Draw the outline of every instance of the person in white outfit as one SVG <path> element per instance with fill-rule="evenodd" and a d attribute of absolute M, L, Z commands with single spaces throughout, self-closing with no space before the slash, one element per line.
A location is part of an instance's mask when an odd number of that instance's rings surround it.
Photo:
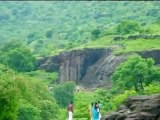
<path fill-rule="evenodd" d="M 68 120 L 73 120 L 73 102 L 70 102 L 70 103 L 67 108 L 68 114 Z"/>
<path fill-rule="evenodd" d="M 99 120 L 101 120 L 102 116 L 101 115 L 102 103 L 101 105 L 100 101 L 98 101 L 99 111 Z"/>

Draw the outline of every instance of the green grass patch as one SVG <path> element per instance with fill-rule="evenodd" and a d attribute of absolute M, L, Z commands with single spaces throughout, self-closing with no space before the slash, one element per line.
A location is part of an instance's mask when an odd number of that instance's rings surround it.
<path fill-rule="evenodd" d="M 114 53 L 116 54 L 125 53 L 134 52 L 146 50 L 160 49 L 160 40 L 158 39 L 151 39 L 153 40 L 149 39 L 150 40 L 142 39 L 139 39 L 135 40 L 129 40 L 117 41 L 114 43 L 118 45 L 121 46 L 117 48 Z"/>
<path fill-rule="evenodd" d="M 75 93 L 74 104 L 74 109 L 75 107 L 74 114 L 74 118 L 76 118 L 78 120 L 81 118 L 88 118 L 89 120 L 89 113 L 88 109 L 89 111 L 89 105 L 92 104 L 90 103 L 95 101 L 94 95 L 94 92 L 88 92 L 90 91 L 85 92 L 87 91 L 83 91 L 81 92 L 77 92 Z"/>
<path fill-rule="evenodd" d="M 52 84 L 56 81 L 58 77 L 58 73 L 56 72 L 46 72 L 42 70 L 36 70 L 38 71 L 27 72 L 26 74 L 33 78 L 37 79 L 38 80 L 42 81 L 48 85 L 50 85 L 52 82 Z"/>
<path fill-rule="evenodd" d="M 112 37 L 110 36 L 104 36 L 106 37 L 102 37 L 98 39 L 90 41 L 89 42 L 85 44 L 80 46 L 80 47 L 91 48 L 104 48 L 110 46 L 112 41 Z"/>

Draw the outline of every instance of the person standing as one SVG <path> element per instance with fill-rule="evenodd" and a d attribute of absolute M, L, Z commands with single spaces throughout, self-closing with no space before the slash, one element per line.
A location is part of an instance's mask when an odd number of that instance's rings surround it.
<path fill-rule="evenodd" d="M 100 101 L 98 101 L 99 111 L 99 120 L 101 120 L 101 116 L 102 118 L 101 114 L 102 104 L 101 105 Z"/>
<path fill-rule="evenodd" d="M 73 120 L 73 102 L 70 102 L 70 103 L 67 108 L 68 114 L 68 120 Z"/>
<path fill-rule="evenodd" d="M 88 112 L 89 110 L 90 120 L 93 120 L 93 111 L 94 107 L 92 102 L 91 105 L 89 107 Z"/>
<path fill-rule="evenodd" d="M 94 106 L 93 113 L 93 120 L 99 120 L 99 107 L 97 101 Z"/>

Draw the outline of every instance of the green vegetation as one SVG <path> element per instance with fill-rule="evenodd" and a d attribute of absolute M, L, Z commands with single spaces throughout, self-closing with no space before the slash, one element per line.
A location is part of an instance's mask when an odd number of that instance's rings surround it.
<path fill-rule="evenodd" d="M 75 84 L 71 82 L 66 82 L 68 83 L 64 83 L 61 85 L 56 85 L 56 87 L 54 87 L 53 92 L 53 96 L 54 96 L 56 100 L 58 105 L 61 107 L 67 107 L 68 103 L 71 103 L 69 102 L 73 101 L 75 88 Z"/>
<path fill-rule="evenodd" d="M 159 46 L 160 42 L 159 39 L 151 39 L 145 40 L 147 39 L 139 39 L 131 41 L 129 40 L 125 40 L 114 42 L 112 43 L 114 43 L 120 46 L 119 48 L 118 46 L 117 50 L 116 48 L 114 52 L 116 53 L 114 54 L 119 54 L 126 53 L 135 52 L 147 50 L 156 50 L 160 49 L 160 44 Z"/>
<path fill-rule="evenodd" d="M 62 2 L 56 1 L 41 2 L 29 1 L 0 1 L 0 24 L 1 28 L 0 33 L 0 120 L 64 120 L 68 117 L 66 107 L 70 101 L 74 101 L 74 120 L 89 120 L 89 115 L 88 108 L 91 103 L 100 100 L 102 104 L 102 116 L 107 112 L 116 110 L 119 105 L 129 96 L 144 94 L 153 94 L 160 93 L 160 68 L 154 65 L 154 60 L 150 59 L 143 59 L 137 56 L 133 56 L 119 66 L 112 77 L 113 83 L 112 88 L 108 90 L 100 88 L 93 91 L 83 91 L 75 92 L 75 84 L 71 82 L 61 84 L 57 84 L 58 72 L 47 72 L 42 70 L 38 70 L 36 60 L 40 57 L 45 57 L 52 56 L 64 51 L 70 51 L 75 49 L 94 48 L 113 48 L 114 54 L 133 53 L 139 51 L 156 49 L 160 49 L 160 38 L 155 36 L 160 36 L 160 20 L 159 1 L 138 1 L 140 2 L 130 1 L 115 2 L 109 1 L 89 1 L 71 1 Z M 114 39 L 118 36 L 117 40 Z"/>
<path fill-rule="evenodd" d="M 154 66 L 154 62 L 153 59 L 149 58 L 148 59 L 144 59 L 139 56 L 135 56 L 137 57 L 132 57 L 130 58 L 125 62 L 118 67 L 116 71 L 113 75 L 112 77 L 113 81 L 121 87 L 120 89 L 130 89 L 134 88 L 136 92 L 137 91 L 144 91 L 144 86 L 146 86 L 153 82 L 157 82 L 155 81 L 160 80 L 160 72 L 159 68 Z"/>
<path fill-rule="evenodd" d="M 160 80 L 159 75 L 160 77 L 160 69 L 152 64 L 155 62 L 151 59 L 142 59 L 142 58 L 138 56 L 134 56 L 134 57 L 129 58 L 126 62 L 121 64 L 117 69 L 113 75 L 112 80 L 114 81 L 113 84 L 112 88 L 108 90 L 104 89 L 98 89 L 95 91 L 84 91 L 76 92 L 74 101 L 75 103 L 75 112 L 74 117 L 77 118 L 82 118 L 87 119 L 89 118 L 89 114 L 88 109 L 91 102 L 96 102 L 100 100 L 102 104 L 102 115 L 106 114 L 106 112 L 110 112 L 116 110 L 124 101 L 127 97 L 132 96 L 143 94 L 147 95 L 150 94 L 155 94 L 160 93 L 160 83 L 159 85 Z M 143 87 L 143 91 L 141 91 L 141 86 L 139 86 L 140 81 L 142 81 L 144 86 Z M 138 90 L 134 88 L 136 84 L 139 89 Z M 139 77 L 139 75 L 144 78 L 143 79 Z"/>
<path fill-rule="evenodd" d="M 77 1 L 69 2 L 70 1 L 62 2 L 57 1 L 43 2 L 37 2 L 33 1 L 19 2 L 20 1 L 14 2 L 13 1 L 7 2 L 3 1 L 0 5 L 0 11 L 6 11 L 4 12 L 0 12 L 0 24 L 1 28 L 0 35 L 0 46 L 2 46 L 6 43 L 13 40 L 18 40 L 24 43 L 29 46 L 36 57 L 43 56 L 53 55 L 65 50 L 69 50 L 80 46 L 85 44 L 85 47 L 92 47 L 86 44 L 90 44 L 96 40 L 98 44 L 102 47 L 108 47 L 103 45 L 104 41 L 99 43 L 97 39 L 110 35 L 140 33 L 159 34 L 160 32 L 159 27 L 157 26 L 159 19 L 160 15 L 158 10 L 159 8 L 159 1 L 149 1 L 147 2 L 143 1 L 137 2 L 133 1 L 131 2 L 127 1 L 119 2 L 106 1 L 100 2 L 96 1 L 88 2 Z"/>
<path fill-rule="evenodd" d="M 6 44 L 2 49 L 2 51 L 0 53 L 0 63 L 4 64 L 15 70 L 19 72 L 26 72 L 30 71 L 35 70 L 36 64 L 36 60 L 35 58 L 28 48 L 19 43 L 13 42 Z"/>
<path fill-rule="evenodd" d="M 0 119 L 3 120 L 32 120 L 52 120 L 50 119 L 56 120 L 58 111 L 58 107 L 55 100 L 50 94 L 48 90 L 48 87 L 43 83 L 27 76 L 22 74 L 19 74 L 8 68 L 3 65 L 0 65 L 0 100 L 1 106 Z"/>
<path fill-rule="evenodd" d="M 98 102 L 96 101 L 100 100 L 102 104 L 102 110 L 101 108 L 102 115 L 104 115 L 108 112 L 114 111 L 125 101 L 127 97 L 132 96 L 143 94 L 145 95 L 154 94 L 160 93 L 160 86 L 159 82 L 154 82 L 156 83 L 152 83 L 149 85 L 144 87 L 144 92 L 138 92 L 133 89 L 120 91 L 119 90 L 116 86 L 115 84 L 112 89 L 108 90 L 103 89 L 99 89 L 95 91 L 90 92 L 92 91 L 87 92 L 83 91 L 77 92 L 75 94 L 75 98 L 74 100 L 75 104 L 74 117 L 76 120 L 80 120 L 81 118 L 85 120 L 89 119 L 89 111 L 88 113 L 89 106 L 91 103 L 92 102 Z"/>
<path fill-rule="evenodd" d="M 122 21 L 116 28 L 117 35 L 118 34 L 123 34 L 121 35 L 130 34 L 135 34 L 133 33 L 137 32 L 135 33 L 140 32 L 140 26 L 138 22 L 137 21 L 133 21 L 129 20 L 131 21 L 127 20 L 129 21 L 125 20 L 127 21 Z"/>
<path fill-rule="evenodd" d="M 74 118 L 78 118 L 76 119 L 80 118 L 84 118 L 88 119 L 89 117 L 89 104 L 90 106 L 91 102 L 95 102 L 97 100 L 94 98 L 94 94 L 93 92 L 89 92 L 81 91 L 82 92 L 77 92 L 75 93 L 75 97 L 74 99 L 75 103 L 74 107 L 75 105 L 75 108 L 74 112 L 75 110 Z"/>
<path fill-rule="evenodd" d="M 91 34 L 93 36 L 93 40 L 94 39 L 98 38 L 101 32 L 99 29 L 96 29 L 92 31 Z"/>
<path fill-rule="evenodd" d="M 53 86 L 51 85 L 57 82 L 56 81 L 58 78 L 58 73 L 56 72 L 46 72 L 43 70 L 37 70 L 35 71 L 27 72 L 24 74 L 28 75 L 33 78 L 38 80 L 42 81 L 49 86 Z"/>

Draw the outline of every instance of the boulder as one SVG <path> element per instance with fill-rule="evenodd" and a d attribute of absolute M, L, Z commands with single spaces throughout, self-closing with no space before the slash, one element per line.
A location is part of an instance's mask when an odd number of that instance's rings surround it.
<path fill-rule="evenodd" d="M 144 50 L 146 51 L 138 52 L 139 56 L 140 55 L 144 58 L 153 58 L 155 60 L 155 64 L 160 64 L 160 50 Z"/>
<path fill-rule="evenodd" d="M 130 97 L 125 101 L 123 105 L 119 107 L 115 115 L 115 112 L 107 114 L 104 118 L 103 120 L 159 120 L 160 118 L 160 94 L 156 94 L 154 95 L 149 95 L 151 96 L 144 95 L 134 96 Z"/>

